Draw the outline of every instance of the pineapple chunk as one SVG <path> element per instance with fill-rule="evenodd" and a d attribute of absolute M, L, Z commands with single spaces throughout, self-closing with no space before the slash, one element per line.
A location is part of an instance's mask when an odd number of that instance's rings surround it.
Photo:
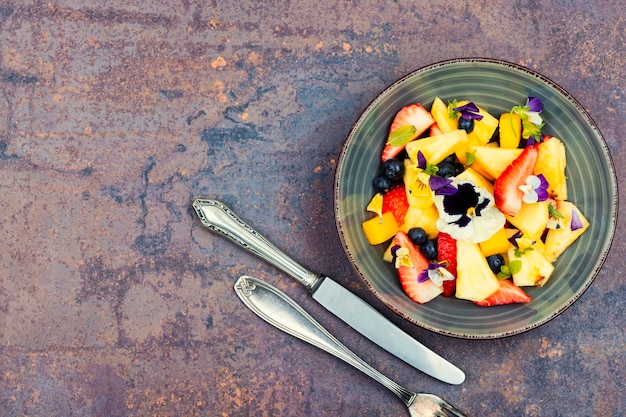
<path fill-rule="evenodd" d="M 517 148 L 520 142 L 522 133 L 522 127 L 520 115 L 513 113 L 502 113 L 499 122 L 500 147 L 505 148 Z"/>
<path fill-rule="evenodd" d="M 455 152 L 457 158 L 462 164 L 466 164 L 467 162 L 467 153 L 470 152 L 470 148 L 472 147 L 479 146 L 479 144 L 476 139 L 475 137 L 469 137 L 469 134 L 467 144 L 463 146 L 458 148 Z"/>
<path fill-rule="evenodd" d="M 508 251 L 508 258 L 510 262 L 517 260 L 521 262 L 521 269 L 517 272 L 513 274 L 513 281 L 516 286 L 543 286 L 550 277 L 555 267 L 542 255 L 541 246 L 536 246 L 536 242 L 531 239 L 526 237 L 516 239 L 519 249 L 511 248 Z"/>
<path fill-rule="evenodd" d="M 446 133 L 451 132 L 458 129 L 458 116 L 451 120 L 448 116 L 448 110 L 447 106 L 439 97 L 435 97 L 431 109 L 431 114 L 441 132 Z"/>
<path fill-rule="evenodd" d="M 463 130 L 456 130 L 444 134 L 418 139 L 408 143 L 405 148 L 412 162 L 417 165 L 417 155 L 420 150 L 429 164 L 437 164 L 460 148 L 466 145 L 468 138 L 467 133 Z"/>
<path fill-rule="evenodd" d="M 368 204 L 366 208 L 366 211 L 375 213 L 376 214 L 380 216 L 382 215 L 383 205 L 384 200 L 383 193 L 376 193 L 372 198 Z"/>
<path fill-rule="evenodd" d="M 501 148 L 486 146 L 477 146 L 475 147 L 470 147 L 469 151 L 474 153 L 475 161 L 472 167 L 486 174 L 487 178 L 492 181 L 498 178 L 507 167 L 522 153 L 523 149 L 515 148 L 516 149 Z"/>
<path fill-rule="evenodd" d="M 490 268 L 478 245 L 464 240 L 457 240 L 457 266 L 456 297 L 462 299 L 474 301 L 482 301 L 497 291 L 500 287 L 499 281 Z"/>
<path fill-rule="evenodd" d="M 395 245 L 395 241 L 394 243 L 393 239 L 387 247 L 383 255 L 383 261 L 390 263 L 394 262 L 393 261 L 393 258 L 392 249 Z"/>
<path fill-rule="evenodd" d="M 494 192 L 494 188 L 493 183 L 488 180 L 481 174 L 475 170 L 473 166 L 471 166 L 466 168 L 463 172 L 457 175 L 457 179 L 462 180 L 468 180 L 472 182 L 477 186 L 482 188 L 488 191 L 492 196 Z"/>
<path fill-rule="evenodd" d="M 548 207 L 550 203 L 550 199 L 545 201 L 537 202 L 532 204 L 522 203 L 522 207 L 518 213 L 514 216 L 505 215 L 506 218 L 512 225 L 520 230 L 529 237 L 534 240 L 540 240 L 542 235 L 546 228 L 549 218 L 549 214 Z"/>
<path fill-rule="evenodd" d="M 493 135 L 499 124 L 499 120 L 494 117 L 484 109 L 477 105 L 479 112 L 477 113 L 484 117 L 480 120 L 474 120 L 474 128 L 468 135 L 470 143 L 479 146 L 483 146 L 490 142 Z M 458 107 L 464 106 L 470 102 L 466 100 L 457 102 Z"/>
<path fill-rule="evenodd" d="M 395 217 L 391 211 L 382 214 L 382 216 L 377 216 L 363 222 L 362 227 L 364 233 L 368 241 L 372 245 L 377 245 L 385 242 L 395 236 L 399 228 Z"/>
<path fill-rule="evenodd" d="M 477 143 L 482 146 L 483 146 L 489 143 L 495 131 L 498 127 L 499 121 L 498 119 L 494 117 L 485 110 L 479 107 L 479 114 L 484 117 L 480 120 L 475 120 L 474 125 L 474 129 L 468 135 L 471 140 L 475 138 Z"/>
<path fill-rule="evenodd" d="M 421 208 L 410 206 L 405 216 L 404 221 L 400 228 L 403 232 L 408 233 L 409 229 L 416 227 L 422 227 L 430 239 L 434 239 L 438 234 L 439 232 L 436 226 L 436 222 L 439 216 L 438 210 L 434 204 L 427 207 Z"/>
<path fill-rule="evenodd" d="M 565 173 L 566 163 L 566 154 L 565 147 L 562 141 L 555 137 L 550 137 L 538 145 L 538 155 L 534 170 L 535 175 L 543 174 L 549 184 L 548 193 L 554 198 L 558 200 L 567 200 L 567 186 Z"/>
<path fill-rule="evenodd" d="M 545 239 L 545 244 L 544 253 L 547 260 L 553 262 L 581 235 L 586 231 L 589 226 L 589 222 L 572 202 L 566 201 L 557 201 L 557 209 L 564 217 L 562 221 L 563 226 L 557 229 L 549 229 Z M 573 212 L 575 211 L 582 225 L 582 227 L 573 231 L 571 229 Z"/>

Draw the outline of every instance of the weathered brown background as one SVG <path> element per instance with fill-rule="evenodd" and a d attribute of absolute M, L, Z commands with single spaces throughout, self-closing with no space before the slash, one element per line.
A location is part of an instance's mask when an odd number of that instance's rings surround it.
<path fill-rule="evenodd" d="M 465 341 L 437 335 L 401 321 L 373 298 L 351 270 L 337 237 L 332 212 L 333 177 L 341 145 L 354 120 L 377 92 L 412 69 L 444 59 L 469 56 L 494 57 L 525 65 L 558 82 L 586 107 L 606 137 L 621 181 L 626 169 L 625 126 L 625 10 L 622 0 L 582 1 L 394 1 L 278 0 L 262 1 L 124 0 L 110 1 L 0 0 L 0 416 L 406 416 L 402 403 L 376 383 L 336 359 L 270 327 L 244 308 L 231 289 L 240 274 L 253 274 L 282 288 L 372 364 L 407 387 L 442 395 L 473 416 L 624 416 L 624 311 L 624 222 L 621 218 L 611 254 L 592 287 L 560 317 L 531 332 L 498 341 Z M 331 274 L 420 340 L 464 369 L 468 378 L 462 386 L 450 386 L 419 373 L 357 336 L 311 300 L 303 288 L 276 270 L 201 228 L 189 209 L 193 197 L 220 198 L 292 256 L 314 270 Z"/>

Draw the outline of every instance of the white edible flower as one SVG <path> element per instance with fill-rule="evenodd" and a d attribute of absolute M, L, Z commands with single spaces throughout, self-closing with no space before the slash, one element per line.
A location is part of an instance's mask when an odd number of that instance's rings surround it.
<path fill-rule="evenodd" d="M 436 224 L 439 231 L 447 233 L 455 239 L 460 240 L 467 240 L 473 243 L 478 243 L 486 240 L 503 227 L 506 221 L 505 217 L 495 206 L 495 199 L 489 192 L 470 181 L 454 179 L 452 185 L 458 189 L 454 194 L 440 195 L 435 195 L 434 202 L 440 214 Z"/>

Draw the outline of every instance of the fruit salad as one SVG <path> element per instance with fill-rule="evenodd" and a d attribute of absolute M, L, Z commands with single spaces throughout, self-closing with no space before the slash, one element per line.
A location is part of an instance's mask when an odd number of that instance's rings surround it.
<path fill-rule="evenodd" d="M 575 204 L 567 199 L 566 162 L 565 146 L 563 140 L 542 133 L 544 124 L 540 97 L 528 97 L 527 102 L 497 116 L 467 100 L 445 102 L 437 96 L 429 110 L 419 103 L 407 105 L 395 115 L 382 151 L 380 174 L 373 179 L 374 194 L 366 209 L 373 216 L 362 223 L 363 232 L 371 245 L 386 245 L 383 259 L 394 266 L 404 292 L 416 303 L 425 303 L 441 295 L 467 300 L 479 306 L 488 306 L 531 302 L 525 287 L 542 287 L 551 277 L 556 259 L 589 227 L 589 222 Z"/>

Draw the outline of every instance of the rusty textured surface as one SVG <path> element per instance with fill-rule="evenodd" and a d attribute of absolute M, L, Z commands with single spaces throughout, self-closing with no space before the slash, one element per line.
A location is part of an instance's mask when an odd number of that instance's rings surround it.
<path fill-rule="evenodd" d="M 342 251 L 332 216 L 333 173 L 343 140 L 360 111 L 384 86 L 415 68 L 447 58 L 484 55 L 527 65 L 559 83 L 586 107 L 606 137 L 621 181 L 625 173 L 625 11 L 620 1 L 487 1 L 483 2 L 275 0 L 265 2 L 176 0 L 122 1 L 0 1 L 0 411 L 0 416 L 363 416 L 406 415 L 402 404 L 389 392 L 337 360 L 270 327 L 245 310 L 233 292 L 232 283 L 241 273 L 253 274 L 282 288 L 376 367 L 410 388 L 440 394 L 474 416 L 624 415 L 624 248 L 624 219 L 619 220 L 617 236 L 607 262 L 589 291 L 560 317 L 531 332 L 502 340 L 470 341 L 446 338 L 400 321 L 371 296 L 354 275 Z M 189 209 L 195 196 L 220 198 L 303 264 L 332 275 L 373 304 L 404 329 L 467 371 L 467 382 L 451 387 L 422 375 L 358 337 L 313 302 L 301 287 L 269 266 L 203 230 Z"/>

